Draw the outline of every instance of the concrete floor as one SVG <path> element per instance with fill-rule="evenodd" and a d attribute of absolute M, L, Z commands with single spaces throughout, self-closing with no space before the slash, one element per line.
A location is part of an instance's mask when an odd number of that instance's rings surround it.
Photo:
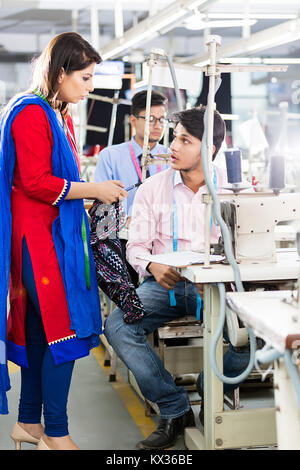
<path fill-rule="evenodd" d="M 134 450 L 137 442 L 145 438 L 156 428 L 159 418 L 155 413 L 149 417 L 145 416 L 143 402 L 127 382 L 127 372 L 122 362 L 118 361 L 117 382 L 108 382 L 109 368 L 103 366 L 104 350 L 100 348 L 86 357 L 76 361 L 70 391 L 68 409 L 70 434 L 81 450 Z M 20 384 L 20 372 L 16 371 L 11 376 L 12 389 L 8 393 L 9 407 L 10 413 L 6 415 L 0 415 L 0 450 L 14 450 L 14 444 L 9 435 L 11 429 L 17 419 L 17 412 Z M 257 391 L 250 389 L 241 393 L 241 405 L 246 407 L 273 406 L 273 389 L 261 389 Z M 173 449 L 180 450 L 185 449 L 183 436 L 177 442 Z M 198 419 L 199 406 L 193 406 L 197 426 L 201 426 Z M 22 449 L 36 449 L 32 445 L 24 443 Z"/>
<path fill-rule="evenodd" d="M 69 430 L 74 441 L 82 450 L 117 449 L 121 450 L 132 449 L 139 440 L 143 439 L 143 435 L 124 405 L 118 394 L 108 381 L 106 376 L 93 354 L 76 361 L 73 374 L 68 404 Z M 17 412 L 20 384 L 20 372 L 15 372 L 11 377 L 12 388 L 8 393 L 10 414 L 0 416 L 0 450 L 14 449 L 14 444 L 8 434 L 17 419 Z M 32 445 L 24 443 L 21 448 L 28 449 L 35 449 Z"/>

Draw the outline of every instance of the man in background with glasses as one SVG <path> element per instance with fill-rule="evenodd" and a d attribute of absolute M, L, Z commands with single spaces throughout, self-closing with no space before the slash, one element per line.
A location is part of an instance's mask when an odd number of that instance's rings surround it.
<path fill-rule="evenodd" d="M 141 162 L 143 147 L 145 126 L 147 90 L 134 94 L 132 101 L 130 123 L 133 129 L 134 134 L 130 141 L 107 147 L 100 152 L 95 172 L 95 181 L 100 182 L 108 180 L 121 180 L 125 188 L 129 188 L 134 185 L 141 182 L 142 175 Z M 159 92 L 152 91 L 151 98 L 149 138 L 150 155 L 157 155 L 161 153 L 166 153 L 166 148 L 159 143 L 163 135 L 167 122 L 167 98 Z M 129 191 L 129 196 L 124 202 L 124 206 L 126 214 L 128 228 L 131 218 L 132 205 L 138 185 Z M 150 176 L 169 167 L 165 164 L 160 165 L 150 165 L 147 170 L 146 177 Z M 128 263 L 128 269 L 134 284 L 137 285 L 138 279 L 138 275 Z M 122 248 L 125 256 L 126 244 L 126 240 L 121 240 Z"/>

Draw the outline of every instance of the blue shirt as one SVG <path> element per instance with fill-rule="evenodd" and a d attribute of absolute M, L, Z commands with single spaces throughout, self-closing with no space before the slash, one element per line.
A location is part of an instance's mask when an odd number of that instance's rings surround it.
<path fill-rule="evenodd" d="M 95 181 L 100 182 L 108 180 L 119 180 L 123 183 L 125 188 L 129 187 L 139 181 L 139 177 L 131 157 L 129 142 L 119 144 L 107 147 L 100 152 L 95 171 Z M 138 188 L 134 188 L 128 192 L 129 196 L 124 202 L 124 206 L 127 217 L 131 215 L 132 206 L 135 194 Z M 132 137 L 131 142 L 133 150 L 137 158 L 142 155 L 143 149 L 136 141 L 134 137 Z M 166 153 L 166 148 L 162 145 L 156 144 L 150 152 L 151 155 L 162 153 Z M 157 173 L 157 165 L 149 165 L 148 169 L 150 176 Z M 162 172 L 170 166 L 163 163 L 161 165 Z"/>

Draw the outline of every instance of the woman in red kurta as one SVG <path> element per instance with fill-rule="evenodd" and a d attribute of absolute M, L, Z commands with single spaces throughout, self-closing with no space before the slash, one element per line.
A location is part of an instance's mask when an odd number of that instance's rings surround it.
<path fill-rule="evenodd" d="M 51 157 L 53 141 L 50 125 L 46 114 L 40 106 L 34 105 L 28 105 L 18 115 L 15 119 L 12 126 L 12 136 L 15 143 L 17 157 L 15 167 L 11 201 L 12 219 L 12 237 L 11 288 L 10 299 L 11 307 L 8 325 L 8 343 L 9 357 L 21 366 L 28 366 L 26 356 L 20 354 L 20 348 L 16 351 L 13 345 L 25 346 L 26 291 L 23 289 L 21 276 L 22 246 L 23 237 L 25 237 L 33 267 L 35 281 L 43 322 L 48 344 L 74 335 L 74 331 L 70 329 L 70 322 L 64 287 L 52 237 L 52 225 L 59 212 L 58 204 L 65 189 L 65 180 L 57 177 L 53 176 Z M 72 120 L 68 117 L 67 124 L 74 139 Z M 76 156 L 77 152 L 70 137 L 70 143 Z"/>
<path fill-rule="evenodd" d="M 68 202 L 84 198 L 97 199 L 109 204 L 127 195 L 120 182 L 88 183 L 78 181 L 79 170 L 74 168 L 65 155 L 79 165 L 72 122 L 67 113 L 67 103 L 76 103 L 93 90 L 92 80 L 95 64 L 102 60 L 97 52 L 77 33 L 63 33 L 52 40 L 41 55 L 36 65 L 31 92 L 19 101 L 21 105 L 13 120 L 10 130 L 16 155 L 11 196 L 12 225 L 11 232 L 11 257 L 10 312 L 7 331 L 7 348 L 8 358 L 21 366 L 21 395 L 18 421 L 11 434 L 18 448 L 21 441 L 38 443 L 38 448 L 69 449 L 78 448 L 69 437 L 66 406 L 74 360 L 88 354 L 98 333 L 97 302 L 92 305 L 93 317 L 85 319 L 90 313 L 84 309 L 85 294 L 89 300 L 91 290 L 96 290 L 96 278 L 89 264 L 91 280 L 79 281 L 76 302 L 70 293 L 70 273 L 66 271 L 66 265 L 74 266 L 75 276 L 77 257 L 82 267 L 81 258 L 89 259 L 84 239 L 84 216 L 82 226 L 82 233 L 77 233 L 78 226 L 74 224 L 74 240 L 81 240 L 79 253 L 74 252 L 75 263 L 68 264 L 67 254 L 72 252 L 72 246 L 64 246 L 71 236 L 64 233 L 69 230 L 68 223 L 63 226 L 65 219 L 73 221 L 81 206 L 75 205 L 68 206 Z M 45 431 L 40 422 L 42 405 L 44 409 Z M 80 312 L 74 312 L 74 304 L 82 307 Z M 40 95 L 33 101 L 30 93 Z M 75 175 L 74 180 L 66 175 Z M 86 293 L 79 299 L 85 288 Z M 81 326 L 80 317 L 85 321 Z M 65 237 L 62 242 L 57 237 Z"/>

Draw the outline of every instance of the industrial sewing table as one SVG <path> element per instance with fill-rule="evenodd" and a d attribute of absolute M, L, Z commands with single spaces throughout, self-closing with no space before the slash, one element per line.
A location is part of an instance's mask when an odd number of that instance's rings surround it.
<path fill-rule="evenodd" d="M 209 354 L 210 343 L 216 332 L 219 312 L 219 295 L 216 283 L 223 283 L 234 282 L 234 273 L 230 265 L 220 264 L 212 264 L 206 268 L 202 265 L 193 265 L 177 268 L 181 275 L 196 284 L 204 284 L 204 308 L 203 331 L 204 340 L 203 344 L 204 366 L 204 435 L 198 428 L 186 428 L 185 433 L 185 443 L 188 449 L 193 450 L 200 449 L 205 450 L 239 448 L 272 445 L 276 445 L 277 441 L 276 436 L 275 408 L 265 408 L 230 410 L 224 410 L 223 403 L 223 384 L 215 375 L 210 365 Z M 261 282 L 273 281 L 277 284 L 298 279 L 300 264 L 297 252 L 293 249 L 277 250 L 277 262 L 261 263 L 243 263 L 239 264 L 241 278 L 243 282 Z M 222 373 L 223 355 L 222 336 L 219 340 L 216 352 L 216 361 Z"/>

